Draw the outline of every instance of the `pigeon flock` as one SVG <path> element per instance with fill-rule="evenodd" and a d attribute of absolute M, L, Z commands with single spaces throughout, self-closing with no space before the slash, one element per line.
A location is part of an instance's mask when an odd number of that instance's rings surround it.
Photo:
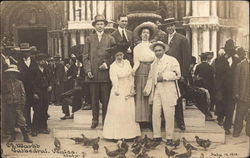
<path fill-rule="evenodd" d="M 198 150 L 205 150 L 205 151 L 210 147 L 211 143 L 212 142 L 208 139 L 204 139 L 200 138 L 196 135 L 195 138 L 196 142 L 199 147 L 199 148 L 196 147 L 189 142 L 183 137 L 182 139 L 183 145 L 186 150 L 186 152 L 182 153 L 178 153 L 175 151 L 181 144 L 181 140 L 179 139 L 170 141 L 172 142 L 170 143 L 165 143 L 165 153 L 168 158 L 191 158 L 193 152 L 197 151 Z M 152 156 L 148 156 L 148 152 L 156 148 L 162 143 L 159 141 L 154 141 L 156 140 L 150 138 L 146 135 L 143 137 L 139 137 L 135 138 L 131 146 L 131 150 L 135 157 L 136 158 L 155 158 Z M 129 150 L 129 146 L 126 141 L 123 139 L 117 142 L 117 149 L 113 150 L 108 149 L 105 145 L 104 147 L 106 154 L 109 158 L 126 158 L 126 154 Z M 83 134 L 81 134 L 81 137 L 74 137 L 69 139 L 73 140 L 76 144 L 81 144 L 84 146 L 88 147 L 92 147 L 94 153 L 98 153 L 100 137 L 94 138 L 89 138 L 87 137 Z M 54 141 L 55 150 L 59 151 L 61 148 L 61 144 L 58 138 L 55 138 Z M 84 152 L 82 152 L 84 158 L 87 154 Z M 204 154 L 202 152 L 201 157 L 204 157 Z"/>

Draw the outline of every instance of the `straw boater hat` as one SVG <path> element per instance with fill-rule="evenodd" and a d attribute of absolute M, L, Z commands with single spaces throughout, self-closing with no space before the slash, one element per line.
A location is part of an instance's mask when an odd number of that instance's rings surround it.
<path fill-rule="evenodd" d="M 32 47 L 30 47 L 29 43 L 21 43 L 20 46 L 20 51 L 23 52 L 28 52 L 32 50 Z"/>
<path fill-rule="evenodd" d="M 103 15 L 97 15 L 96 14 L 95 19 L 92 23 L 92 26 L 96 26 L 94 25 L 99 21 L 103 21 L 105 25 L 105 27 L 108 23 L 108 22 Z"/>
<path fill-rule="evenodd" d="M 21 72 L 19 71 L 17 66 L 15 65 L 11 65 L 13 64 L 9 65 L 7 69 L 6 68 L 5 72 L 19 72 L 17 73 Z"/>
<path fill-rule="evenodd" d="M 163 47 L 164 47 L 164 52 L 167 52 L 169 50 L 169 46 L 161 41 L 155 41 L 157 42 L 153 42 L 150 46 L 150 48 L 153 52 L 155 47 L 155 46 L 160 45 Z"/>
<path fill-rule="evenodd" d="M 155 35 L 156 31 L 157 25 L 152 22 L 146 21 L 148 22 L 144 22 L 136 27 L 134 31 L 134 35 L 140 37 L 140 32 L 141 34 L 142 29 L 146 28 L 150 30 L 150 38 L 151 38 Z"/>
<path fill-rule="evenodd" d="M 161 26 L 164 27 L 162 26 L 167 26 L 172 25 L 176 23 L 175 20 L 175 18 L 171 17 L 173 18 L 169 18 L 165 19 L 164 20 Z"/>

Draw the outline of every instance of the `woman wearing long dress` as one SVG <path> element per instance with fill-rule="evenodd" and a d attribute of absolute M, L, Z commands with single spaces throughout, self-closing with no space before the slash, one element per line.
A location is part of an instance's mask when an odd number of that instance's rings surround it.
<path fill-rule="evenodd" d="M 136 110 L 136 122 L 139 122 L 142 128 L 147 127 L 148 127 L 148 123 L 151 122 L 151 109 L 148 101 L 148 97 L 144 96 L 143 93 L 147 80 L 151 64 L 154 60 L 155 59 L 155 55 L 153 51 L 149 48 L 150 44 L 151 44 L 149 40 L 154 36 L 156 26 L 153 23 L 149 22 L 145 22 L 136 27 L 134 33 L 141 38 L 142 42 L 135 46 L 134 51 L 134 62 L 133 71 L 135 75 L 135 85 L 136 95 L 135 100 Z"/>
<path fill-rule="evenodd" d="M 124 54 L 122 48 L 116 48 L 111 51 L 114 52 L 115 60 L 110 67 L 110 77 L 112 84 L 112 88 L 109 101 L 106 117 L 104 122 L 103 133 L 103 137 L 107 139 L 131 139 L 141 135 L 139 124 L 135 122 L 135 110 L 134 93 L 135 95 L 134 86 L 134 80 L 132 74 L 132 68 L 129 61 L 123 59 Z"/>

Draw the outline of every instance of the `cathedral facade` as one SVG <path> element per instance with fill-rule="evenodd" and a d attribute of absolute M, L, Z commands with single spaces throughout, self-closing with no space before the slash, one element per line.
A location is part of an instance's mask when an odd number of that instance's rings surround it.
<path fill-rule="evenodd" d="M 91 24 L 96 14 L 103 14 L 109 22 L 107 30 L 111 31 L 115 29 L 118 15 L 124 13 L 128 15 L 129 22 L 128 29 L 132 30 L 140 23 L 146 21 L 154 21 L 158 19 L 163 19 L 171 17 L 175 17 L 177 25 L 177 31 L 181 33 L 187 37 L 191 46 L 193 56 L 198 57 L 199 54 L 205 51 L 212 51 L 217 52 L 220 48 L 224 46 L 226 40 L 232 38 L 235 42 L 236 46 L 241 46 L 249 51 L 249 1 L 235 1 L 231 0 L 223 1 L 200 1 L 182 0 L 162 1 L 151 0 L 153 1 L 21 1 L 9 1 L 1 2 L 1 35 L 6 34 L 17 47 L 20 43 L 27 42 L 37 47 L 39 50 L 52 56 L 58 54 L 65 58 L 69 56 L 71 52 L 71 48 L 76 45 L 84 45 L 85 39 L 90 33 L 94 29 Z"/>

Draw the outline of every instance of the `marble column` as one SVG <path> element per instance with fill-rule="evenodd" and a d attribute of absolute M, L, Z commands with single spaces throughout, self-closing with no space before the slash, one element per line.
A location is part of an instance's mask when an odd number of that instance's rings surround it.
<path fill-rule="evenodd" d="M 104 15 L 105 3 L 104 1 L 98 1 L 97 4 L 97 14 L 99 14 Z"/>
<path fill-rule="evenodd" d="M 58 39 L 59 38 L 55 37 L 55 50 L 54 54 L 58 54 Z"/>
<path fill-rule="evenodd" d="M 213 0 L 215 1 L 211 1 L 211 16 L 217 16 L 217 1 Z"/>
<path fill-rule="evenodd" d="M 76 9 L 75 13 L 76 17 L 76 21 L 80 21 L 81 19 L 80 20 L 81 9 L 81 5 L 79 0 L 77 1 L 75 1 L 75 9 L 76 7 L 75 11 Z"/>
<path fill-rule="evenodd" d="M 68 33 L 66 32 L 64 32 L 63 40 L 64 48 L 64 58 L 68 58 Z"/>
<path fill-rule="evenodd" d="M 58 41 L 58 53 L 62 58 L 62 43 L 61 36 L 59 36 Z"/>
<path fill-rule="evenodd" d="M 198 29 L 195 27 L 191 27 L 192 31 L 192 56 L 196 57 L 196 58 L 198 62 L 199 57 L 198 50 Z"/>
<path fill-rule="evenodd" d="M 211 31 L 211 49 L 214 53 L 214 58 L 218 57 L 217 56 L 217 28 L 212 28 Z"/>
<path fill-rule="evenodd" d="M 81 1 L 81 21 L 84 21 L 85 19 L 85 5 L 86 1 Z"/>
<path fill-rule="evenodd" d="M 113 5 L 113 1 L 106 1 L 106 13 L 107 17 L 106 18 L 108 21 L 112 19 L 113 19 L 113 9 L 114 9 Z"/>
<path fill-rule="evenodd" d="M 92 15 L 91 10 L 91 6 L 92 8 L 91 3 L 91 1 L 86 1 L 87 3 L 87 20 L 90 21 L 92 20 L 91 13 Z"/>
<path fill-rule="evenodd" d="M 76 33 L 77 32 L 73 31 L 71 33 L 71 47 L 76 45 Z"/>
<path fill-rule="evenodd" d="M 84 32 L 85 31 L 80 31 L 80 44 L 84 44 L 85 43 Z"/>
<path fill-rule="evenodd" d="M 69 21 L 74 21 L 74 14 L 73 5 L 73 1 L 69 1 Z"/>
<path fill-rule="evenodd" d="M 97 15 L 97 9 L 98 11 L 97 5 L 98 1 L 92 1 L 92 6 L 93 10 L 92 8 L 93 18 Z"/>
<path fill-rule="evenodd" d="M 202 33 L 202 52 L 210 51 L 210 37 L 209 34 L 210 36 L 209 28 L 205 27 L 204 26 Z"/>
<path fill-rule="evenodd" d="M 201 16 L 210 16 L 210 1 L 206 1 L 208 0 L 204 1 L 197 1 L 198 5 L 197 9 L 198 7 L 198 15 Z"/>
<path fill-rule="evenodd" d="M 186 16 L 190 16 L 191 12 L 191 1 L 190 0 L 186 0 Z"/>
<path fill-rule="evenodd" d="M 64 24 L 65 26 L 68 20 L 68 8 L 67 10 L 68 1 L 64 1 Z"/>
<path fill-rule="evenodd" d="M 195 16 L 193 17 L 198 16 L 198 1 L 192 1 L 192 16 Z"/>

